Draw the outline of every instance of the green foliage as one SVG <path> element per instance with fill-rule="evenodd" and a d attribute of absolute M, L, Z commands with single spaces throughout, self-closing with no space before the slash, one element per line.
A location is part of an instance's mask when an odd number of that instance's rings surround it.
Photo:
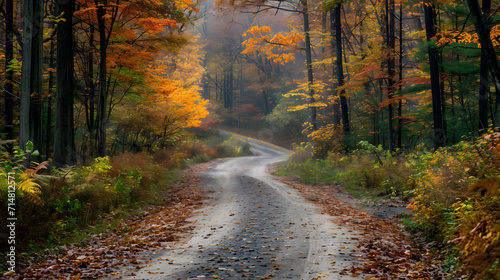
<path fill-rule="evenodd" d="M 104 157 L 99 157 L 94 159 L 94 163 L 92 165 L 88 166 L 84 166 L 80 168 L 75 169 L 73 172 L 72 179 L 77 181 L 83 179 L 87 178 L 90 175 L 105 175 L 107 171 L 108 171 L 113 167 L 110 163 L 110 158 L 111 157 L 108 156 Z"/>
<path fill-rule="evenodd" d="M 246 140 L 239 137 L 233 136 L 231 138 L 216 146 L 217 151 L 219 157 L 231 157 L 247 155 L 251 154 L 250 149 L 250 143 Z"/>

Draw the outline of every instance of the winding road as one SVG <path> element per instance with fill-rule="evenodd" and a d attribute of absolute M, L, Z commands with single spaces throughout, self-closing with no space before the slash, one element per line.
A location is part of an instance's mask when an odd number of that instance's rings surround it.
<path fill-rule="evenodd" d="M 227 159 L 204 173 L 203 181 L 212 199 L 208 201 L 208 206 L 200 210 L 193 219 L 195 226 L 190 239 L 174 248 L 158 251 L 148 256 L 150 263 L 130 276 L 120 277 L 122 279 L 300 279 L 306 280 L 319 279 L 362 279 L 362 277 L 353 277 L 349 271 L 350 267 L 362 265 L 353 251 L 357 244 L 354 239 L 361 234 L 347 227 L 331 223 L 330 217 L 320 214 L 316 206 L 308 202 L 295 190 L 273 179 L 265 171 L 271 164 L 285 160 L 290 152 L 251 140 L 253 156 Z"/>

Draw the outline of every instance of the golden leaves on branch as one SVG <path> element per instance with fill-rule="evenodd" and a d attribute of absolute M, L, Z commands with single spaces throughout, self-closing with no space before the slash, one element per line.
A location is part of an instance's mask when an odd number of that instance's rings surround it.
<path fill-rule="evenodd" d="M 304 40 L 304 36 L 300 33 L 293 31 L 286 33 L 280 32 L 272 36 L 272 29 L 268 26 L 251 26 L 242 36 L 244 37 L 253 36 L 241 43 L 246 48 L 240 53 L 250 55 L 258 53 L 263 53 L 268 60 L 272 60 L 274 63 L 283 65 L 291 61 L 295 60 L 295 55 L 293 51 L 301 50 L 299 43 Z"/>
<path fill-rule="evenodd" d="M 434 37 L 432 39 L 437 41 L 436 44 L 438 46 L 443 46 L 447 44 L 455 43 L 464 44 L 476 44 L 480 47 L 478 36 L 476 33 L 471 33 L 463 31 L 462 32 L 458 31 L 441 31 Z M 500 24 L 497 24 L 491 29 L 490 34 L 491 39 L 494 46 L 499 46 L 500 44 L 499 37 L 500 39 Z"/>

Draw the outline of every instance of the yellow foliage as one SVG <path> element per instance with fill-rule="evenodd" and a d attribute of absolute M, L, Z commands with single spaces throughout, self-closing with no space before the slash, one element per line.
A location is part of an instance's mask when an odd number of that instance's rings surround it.
<path fill-rule="evenodd" d="M 37 205 L 43 205 L 40 195 L 42 194 L 41 187 L 38 183 L 37 184 L 31 176 L 30 178 L 29 171 L 19 174 L 18 172 L 15 176 L 15 189 L 18 194 L 22 197 L 26 199 L 30 202 Z M 0 187 L 3 189 L 2 192 L 7 192 L 7 185 L 1 184 L 0 183 Z M 7 176 L 4 172 L 1 177 L 3 182 L 7 182 Z"/>
<path fill-rule="evenodd" d="M 272 31 L 270 26 L 251 26 L 242 36 L 246 37 L 252 36 L 241 44 L 246 48 L 240 53 L 249 55 L 253 55 L 258 52 L 260 53 L 264 53 L 267 59 L 275 63 L 283 65 L 295 59 L 295 53 L 286 51 L 294 51 L 300 49 L 299 43 L 304 40 L 304 36 L 301 34 L 294 31 L 287 33 L 279 32 L 273 36 L 270 34 Z"/>
<path fill-rule="evenodd" d="M 474 43 L 480 45 L 478 35 L 475 33 L 470 33 L 463 31 L 458 31 L 452 30 L 454 31 L 441 31 L 432 39 L 437 41 L 436 45 L 440 46 L 451 43 L 469 44 Z M 490 37 L 494 46 L 499 46 L 500 44 L 499 40 L 500 36 L 500 24 L 496 24 L 491 30 L 490 33 Z"/>
<path fill-rule="evenodd" d="M 327 155 L 328 152 L 334 152 L 342 150 L 342 141 L 343 135 L 342 130 L 342 126 L 338 125 L 330 124 L 321 127 L 317 130 L 309 134 L 308 137 L 314 141 L 315 145 L 315 153 L 322 156 Z"/>

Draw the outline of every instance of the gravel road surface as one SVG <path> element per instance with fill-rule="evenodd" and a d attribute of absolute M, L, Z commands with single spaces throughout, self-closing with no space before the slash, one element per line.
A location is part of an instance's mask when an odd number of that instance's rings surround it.
<path fill-rule="evenodd" d="M 285 160 L 290 153 L 256 141 L 251 141 L 253 156 L 228 159 L 204 173 L 203 181 L 213 199 L 208 200 L 208 206 L 201 209 L 193 219 L 196 227 L 187 240 L 178 244 L 173 248 L 158 251 L 148 256 L 150 263 L 142 268 L 120 276 L 121 279 L 299 279 L 307 280 L 318 279 L 365 279 L 361 276 L 353 277 L 350 267 L 362 265 L 354 250 L 357 246 L 357 239 L 361 233 L 331 222 L 328 216 L 319 214 L 317 207 L 305 200 L 294 190 L 279 182 L 273 180 L 266 170 L 271 164 Z"/>

